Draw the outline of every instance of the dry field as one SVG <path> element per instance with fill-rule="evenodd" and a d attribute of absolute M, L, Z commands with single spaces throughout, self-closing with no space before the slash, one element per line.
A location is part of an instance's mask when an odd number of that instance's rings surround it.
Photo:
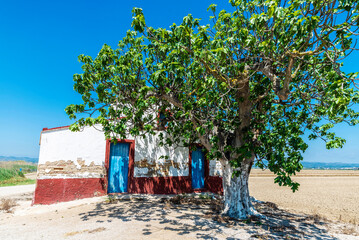
<path fill-rule="evenodd" d="M 286 209 L 292 212 L 318 215 L 333 221 L 342 221 L 359 225 L 359 170 L 304 170 L 293 179 L 300 183 L 299 191 L 294 193 L 287 187 L 281 187 L 273 183 L 274 177 L 270 172 L 256 169 L 252 172 L 250 179 L 250 194 L 260 201 L 269 201 L 275 203 L 281 208 Z"/>

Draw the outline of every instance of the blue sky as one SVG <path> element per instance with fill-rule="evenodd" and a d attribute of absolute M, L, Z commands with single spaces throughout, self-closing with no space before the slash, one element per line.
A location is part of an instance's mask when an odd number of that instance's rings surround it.
<path fill-rule="evenodd" d="M 169 27 L 173 22 L 180 23 L 185 15 L 192 13 L 194 17 L 202 18 L 206 24 L 209 16 L 206 10 L 210 3 L 218 3 L 219 9 L 228 6 L 226 1 L 161 1 L 157 0 L 147 1 L 143 0 L 117 1 L 15 1 L 2 1 L 0 8 L 0 103 L 2 107 L 0 111 L 0 155 L 9 156 L 21 156 L 38 157 L 40 132 L 45 127 L 54 127 L 68 125 L 72 123 L 64 112 L 66 106 L 73 103 L 81 103 L 81 98 L 73 89 L 72 74 L 81 73 L 81 65 L 77 60 L 77 56 L 81 54 L 96 56 L 104 43 L 114 47 L 130 27 L 132 18 L 131 11 L 132 7 L 141 7 L 144 11 L 147 24 L 156 27 Z M 359 127 L 352 127 L 340 126 L 336 128 L 338 135 L 347 138 L 347 144 L 343 149 L 327 151 L 323 142 L 317 141 L 311 141 L 309 150 L 305 153 L 305 160 L 332 162 L 338 161 L 359 163 Z M 359 54 L 355 53 L 347 59 L 344 69 L 348 71 L 359 71 L 356 63 L 359 59 Z"/>

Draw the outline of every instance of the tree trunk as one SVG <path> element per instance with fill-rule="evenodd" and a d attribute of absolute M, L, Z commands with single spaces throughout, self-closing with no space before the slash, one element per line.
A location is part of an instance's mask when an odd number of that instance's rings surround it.
<path fill-rule="evenodd" d="M 248 186 L 248 182 L 250 170 L 252 165 L 252 159 L 248 161 L 243 161 L 240 169 L 240 174 L 237 178 L 233 173 L 234 169 L 227 161 L 223 163 L 223 179 L 224 201 L 224 209 L 222 214 L 238 219 L 245 219 L 249 217 L 254 215 L 258 216 L 258 214 L 253 207 L 251 203 L 250 198 Z"/>

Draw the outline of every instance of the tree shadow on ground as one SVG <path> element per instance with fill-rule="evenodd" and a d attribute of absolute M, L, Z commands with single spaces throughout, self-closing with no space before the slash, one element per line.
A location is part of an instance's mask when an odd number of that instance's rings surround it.
<path fill-rule="evenodd" d="M 276 204 L 270 203 L 256 203 L 256 209 L 262 214 L 268 218 L 266 219 L 253 218 L 242 221 L 240 221 L 226 217 L 220 215 L 220 201 L 212 199 L 203 199 L 195 201 L 173 201 L 159 197 L 150 201 L 144 200 L 132 200 L 128 201 L 120 200 L 97 203 L 95 208 L 92 211 L 80 213 L 80 217 L 84 221 L 95 219 L 100 222 L 124 221 L 122 222 L 134 221 L 143 222 L 145 226 L 141 229 L 143 236 L 149 236 L 160 229 L 166 231 L 176 232 L 180 236 L 194 236 L 198 239 L 237 239 L 244 234 L 253 239 L 336 239 L 328 234 L 327 229 L 327 223 L 322 219 L 316 216 L 302 215 L 294 214 L 277 208 Z"/>

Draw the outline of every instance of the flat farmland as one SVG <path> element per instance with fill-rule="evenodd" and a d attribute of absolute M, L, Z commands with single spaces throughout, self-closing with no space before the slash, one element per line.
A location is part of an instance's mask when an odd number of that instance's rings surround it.
<path fill-rule="evenodd" d="M 304 170 L 292 179 L 300 183 L 299 191 L 293 193 L 289 187 L 281 187 L 274 183 L 274 175 L 267 171 L 253 169 L 249 182 L 250 194 L 259 200 L 272 202 L 277 204 L 281 208 L 289 210 L 298 213 L 315 214 L 330 220 L 338 221 L 342 221 L 359 225 L 359 170 Z"/>

